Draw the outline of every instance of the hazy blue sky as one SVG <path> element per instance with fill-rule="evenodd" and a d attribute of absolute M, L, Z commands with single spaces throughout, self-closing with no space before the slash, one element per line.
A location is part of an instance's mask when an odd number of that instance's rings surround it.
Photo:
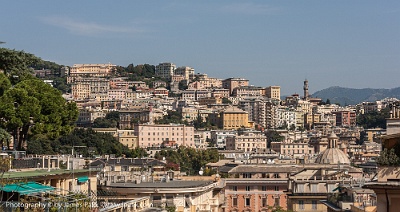
<path fill-rule="evenodd" d="M 260 86 L 281 85 L 282 94 L 301 93 L 304 79 L 309 79 L 310 93 L 332 86 L 341 86 L 355 88 L 392 88 L 400 86 L 400 1 L 339 0 L 331 1 L 296 0 L 290 1 L 269 1 L 203 0 L 199 1 L 147 0 L 143 1 L 123 0 L 119 1 L 85 0 L 52 1 L 48 0 L 30 1 L 14 1 L 1 1 L 0 12 L 0 41 L 6 41 L 0 46 L 32 53 L 42 58 L 65 65 L 72 65 L 76 63 L 112 63 L 124 66 L 148 63 L 155 65 L 161 62 L 172 62 L 179 66 L 191 66 L 198 72 L 221 78 L 240 77 L 248 78 L 251 84 Z"/>

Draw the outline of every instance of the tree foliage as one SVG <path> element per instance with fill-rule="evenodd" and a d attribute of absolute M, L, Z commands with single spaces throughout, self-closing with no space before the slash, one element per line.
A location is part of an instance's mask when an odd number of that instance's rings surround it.
<path fill-rule="evenodd" d="M 33 78 L 32 74 L 33 72 L 31 68 L 33 64 L 37 63 L 40 59 L 32 54 L 21 51 L 12 50 L 5 48 L 0 48 L 0 70 L 3 70 L 5 74 L 10 80 L 12 84 L 16 84 L 21 81 L 28 79 L 32 79 Z"/>
<path fill-rule="evenodd" d="M 397 149 L 393 148 L 389 150 L 387 149 L 383 149 L 385 150 L 381 151 L 380 155 L 377 159 L 377 163 L 382 166 L 396 166 L 400 165 L 400 159 L 398 155 L 397 153 L 396 155 L 396 150 Z"/>
<path fill-rule="evenodd" d="M 364 127 L 365 129 L 374 128 L 381 128 L 386 129 L 386 118 L 389 118 L 390 116 L 390 109 L 388 108 L 386 108 L 380 111 L 373 111 L 363 114 L 359 114 L 357 117 L 357 125 Z"/>
<path fill-rule="evenodd" d="M 33 55 L 24 52 L 0 48 L 0 69 L 4 71 L 5 75 L 0 75 L 0 109 L 0 126 L 12 134 L 17 142 L 17 149 L 24 149 L 25 143 L 30 136 L 41 134 L 53 139 L 66 134 L 70 133 L 78 116 L 78 112 L 75 103 L 66 102 L 59 91 L 40 80 L 32 76 L 31 66 L 40 63 L 41 59 Z"/>
<path fill-rule="evenodd" d="M 11 136 L 5 129 L 1 128 L 0 129 L 0 136 L 1 148 L 3 149 L 4 146 L 9 146 L 9 141 L 10 143 Z"/>
<path fill-rule="evenodd" d="M 268 148 L 270 148 L 271 142 L 279 142 L 283 140 L 285 138 L 279 134 L 276 130 L 267 130 L 265 134 L 267 138 L 267 144 Z"/>
<path fill-rule="evenodd" d="M 203 150 L 180 146 L 177 150 L 172 149 L 164 150 L 159 151 L 161 152 L 156 153 L 155 158 L 161 160 L 164 156 L 168 162 L 174 164 L 179 164 L 181 171 L 187 172 L 190 175 L 197 175 L 201 168 L 202 168 L 208 163 L 213 162 L 217 162 L 219 159 L 218 149 L 209 149 Z"/>
<path fill-rule="evenodd" d="M 85 156 L 89 156 L 90 154 L 95 155 L 115 154 L 116 156 L 120 156 L 125 155 L 131 158 L 132 154 L 131 151 L 127 147 L 120 143 L 119 143 L 117 139 L 111 135 L 107 133 L 98 133 L 90 129 L 75 129 L 70 135 L 64 136 L 59 139 L 60 148 L 60 152 L 70 153 L 72 146 L 86 146 L 86 148 L 79 149 L 80 153 Z M 93 149 L 93 152 L 89 152 L 89 149 Z"/>
<path fill-rule="evenodd" d="M 155 120 L 155 123 L 158 124 L 168 124 L 172 123 L 181 124 L 185 123 L 182 119 L 182 114 L 177 111 L 169 110 L 168 112 L 167 110 L 167 115 L 163 116 L 163 118 Z"/>
<path fill-rule="evenodd" d="M 119 112 L 117 111 L 114 111 L 107 113 L 105 117 L 100 117 L 95 119 L 93 124 L 92 125 L 93 128 L 118 128 L 119 124 Z"/>

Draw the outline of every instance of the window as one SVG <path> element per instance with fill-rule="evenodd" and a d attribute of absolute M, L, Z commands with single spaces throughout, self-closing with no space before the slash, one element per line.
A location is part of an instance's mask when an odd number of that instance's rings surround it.
<path fill-rule="evenodd" d="M 245 205 L 246 207 L 250 207 L 250 198 L 245 198 Z"/>
<path fill-rule="evenodd" d="M 250 173 L 244 173 L 243 176 L 243 178 L 251 178 L 252 176 L 252 174 Z"/>
<path fill-rule="evenodd" d="M 237 191 L 237 186 L 232 186 L 232 190 L 235 191 Z"/>
<path fill-rule="evenodd" d="M 299 210 L 304 210 L 304 200 L 299 200 Z"/>
<path fill-rule="evenodd" d="M 278 196 L 279 197 L 275 197 L 274 202 L 274 206 L 280 206 L 280 197 Z"/>
<path fill-rule="evenodd" d="M 261 189 L 262 191 L 266 191 L 267 189 L 267 187 L 266 186 L 262 186 Z"/>
<path fill-rule="evenodd" d="M 313 210 L 317 210 L 317 201 L 316 200 L 312 200 L 312 208 Z"/>
<path fill-rule="evenodd" d="M 279 191 L 279 186 L 275 186 L 274 190 L 277 191 Z"/>
<path fill-rule="evenodd" d="M 251 187 L 250 186 L 246 186 L 246 191 L 251 191 Z"/>
<path fill-rule="evenodd" d="M 232 205 L 233 207 L 237 207 L 238 204 L 237 197 L 233 197 L 232 200 Z"/>
<path fill-rule="evenodd" d="M 267 201 L 267 197 L 266 199 L 265 197 L 261 199 L 262 208 L 263 207 L 267 207 L 268 206 Z"/>

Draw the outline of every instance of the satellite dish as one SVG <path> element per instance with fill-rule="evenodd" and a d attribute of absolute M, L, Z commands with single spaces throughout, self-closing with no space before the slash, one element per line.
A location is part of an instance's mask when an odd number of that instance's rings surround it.
<path fill-rule="evenodd" d="M 162 160 L 166 160 L 166 158 L 164 156 Z"/>
<path fill-rule="evenodd" d="M 201 170 L 199 171 L 199 175 L 201 175 L 202 176 L 204 172 Z"/>

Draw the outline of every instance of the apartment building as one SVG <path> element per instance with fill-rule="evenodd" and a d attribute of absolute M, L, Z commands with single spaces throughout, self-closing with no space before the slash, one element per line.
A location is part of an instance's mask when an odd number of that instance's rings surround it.
<path fill-rule="evenodd" d="M 247 128 L 248 127 L 252 127 L 253 123 L 248 121 L 248 113 L 236 107 L 230 107 L 222 111 L 214 113 L 209 115 L 211 123 L 217 126 L 222 129 L 227 130 L 235 129 L 235 130 L 243 127 Z"/>
<path fill-rule="evenodd" d="M 161 78 L 167 79 L 171 79 L 171 78 L 174 74 L 174 70 L 176 69 L 176 65 L 172 63 L 166 62 L 164 63 L 160 63 L 160 64 L 156 66 L 155 71 L 155 75 Z"/>
<path fill-rule="evenodd" d="M 118 135 L 118 141 L 125 146 L 126 146 L 130 149 L 134 149 L 138 147 L 139 147 L 139 143 L 138 136 L 135 135 L 133 130 L 119 130 L 117 131 Z"/>
<path fill-rule="evenodd" d="M 206 74 L 195 74 L 193 80 L 195 81 L 189 84 L 189 88 L 203 89 L 212 88 L 218 88 L 222 87 L 222 80 L 217 78 L 208 77 L 208 75 Z"/>
<path fill-rule="evenodd" d="M 158 81 L 153 81 L 152 84 L 153 88 L 163 87 L 167 87 L 167 83 L 164 81 L 156 80 Z"/>
<path fill-rule="evenodd" d="M 229 130 L 212 130 L 211 133 L 211 142 L 216 145 L 217 148 L 220 149 L 225 149 L 226 147 L 226 138 L 229 136 L 233 136 L 237 134 L 237 131 Z"/>
<path fill-rule="evenodd" d="M 280 91 L 280 86 L 270 86 L 265 88 L 265 96 L 269 98 L 278 100 L 280 101 L 281 99 L 280 94 L 281 96 Z"/>
<path fill-rule="evenodd" d="M 297 122 L 296 121 L 296 112 L 294 109 L 286 107 L 279 107 L 276 114 L 275 114 L 276 119 L 277 127 L 287 127 L 289 130 L 292 126 L 296 126 Z"/>
<path fill-rule="evenodd" d="M 182 107 L 178 109 L 178 112 L 180 112 L 184 121 L 192 122 L 198 119 L 198 116 L 200 116 L 203 122 L 206 122 L 209 115 L 210 114 L 212 113 L 212 110 L 208 109 L 193 107 Z"/>
<path fill-rule="evenodd" d="M 182 66 L 184 67 L 179 67 L 174 70 L 174 74 L 177 75 L 183 76 L 184 80 L 188 81 L 194 78 L 194 74 L 195 72 L 194 68 L 193 68 L 186 66 Z"/>
<path fill-rule="evenodd" d="M 75 83 L 71 85 L 71 90 L 73 99 L 76 100 L 82 100 L 90 98 L 91 91 L 91 87 L 89 83 Z"/>
<path fill-rule="evenodd" d="M 336 115 L 336 126 L 345 127 L 355 127 L 356 125 L 356 113 L 353 111 L 348 110 L 345 110 L 341 111 L 335 111 L 331 113 Z"/>
<path fill-rule="evenodd" d="M 113 100 L 124 100 L 126 96 L 126 93 L 130 91 L 130 89 L 111 89 L 109 90 L 108 91 L 108 99 Z"/>
<path fill-rule="evenodd" d="M 85 77 L 105 77 L 109 75 L 115 69 L 116 65 L 110 64 L 111 63 L 107 64 L 75 64 L 70 68 L 69 75 L 71 77 L 80 77 L 78 76 Z"/>
<path fill-rule="evenodd" d="M 145 82 L 139 81 L 126 81 L 126 79 L 122 78 L 112 78 L 114 79 L 110 79 L 110 88 L 113 89 L 121 89 L 136 88 L 148 89 L 148 87 Z"/>
<path fill-rule="evenodd" d="M 225 208 L 225 212 L 244 211 L 261 211 L 265 212 L 270 211 L 270 207 L 282 207 L 283 209 L 287 209 L 287 197 L 286 192 L 288 189 L 288 180 L 291 173 L 294 173 L 302 169 L 297 167 L 277 165 L 258 164 L 256 165 L 240 165 L 231 169 L 227 173 L 229 177 L 224 179 L 225 183 L 225 199 L 226 197 Z"/>
<path fill-rule="evenodd" d="M 314 126 L 315 123 L 317 123 L 321 122 L 321 114 L 317 113 L 316 114 L 312 113 L 305 113 L 304 116 L 304 126 L 309 129 Z"/>
<path fill-rule="evenodd" d="M 217 89 L 213 89 L 211 93 L 212 98 L 213 97 L 222 98 L 227 98 L 231 95 L 230 94 L 228 89 L 220 88 L 215 88 Z"/>
<path fill-rule="evenodd" d="M 310 156 L 314 155 L 314 147 L 308 144 L 308 142 L 300 142 L 296 143 L 282 143 L 280 146 L 280 154 L 290 156 L 294 158 L 305 157 L 303 156 L 308 155 Z"/>
<path fill-rule="evenodd" d="M 109 80 L 102 78 L 86 78 L 78 77 L 74 79 L 74 80 L 71 84 L 71 89 L 73 98 L 76 100 L 80 100 L 90 98 L 95 99 L 99 97 L 100 96 L 107 96 L 110 85 L 109 87 Z"/>
<path fill-rule="evenodd" d="M 260 127 L 262 128 L 266 128 L 267 126 L 266 118 L 267 114 L 267 108 L 266 101 L 263 99 L 247 99 L 239 101 L 239 107 L 245 111 L 248 112 L 249 120 L 250 121 L 252 121 Z"/>
<path fill-rule="evenodd" d="M 126 110 L 121 110 L 119 111 L 120 117 L 120 121 L 119 125 L 120 129 L 133 129 L 134 125 L 138 123 L 145 123 L 150 122 L 151 118 L 151 114 L 150 116 L 151 111 L 148 109 L 128 109 Z"/>
<path fill-rule="evenodd" d="M 79 109 L 78 119 L 76 123 L 78 127 L 89 127 L 93 124 L 95 119 L 99 118 L 103 118 L 106 116 L 107 112 L 108 111 L 98 108 L 87 107 L 85 108 Z"/>
<path fill-rule="evenodd" d="M 211 92 L 208 90 L 199 90 L 187 89 L 189 90 L 182 91 L 182 100 L 197 100 L 203 98 L 207 98 L 211 97 Z"/>
<path fill-rule="evenodd" d="M 265 135 L 259 131 L 250 131 L 248 132 L 244 132 L 244 134 L 240 135 L 227 136 L 226 139 L 226 150 L 242 150 L 245 152 L 265 152 L 267 149 L 267 139 Z"/>
<path fill-rule="evenodd" d="M 249 80 L 242 78 L 229 78 L 222 81 L 222 87 L 229 90 L 230 95 L 232 95 L 233 91 L 233 89 L 238 87 L 245 86 L 249 86 Z"/>
<path fill-rule="evenodd" d="M 222 100 L 221 98 L 211 97 L 205 97 L 207 98 L 202 98 L 198 99 L 199 105 L 209 105 L 222 104 Z"/>
<path fill-rule="evenodd" d="M 164 98 L 168 97 L 169 91 L 165 88 L 162 87 L 154 89 L 154 96 Z"/>
<path fill-rule="evenodd" d="M 234 87 L 231 95 L 239 98 L 254 97 L 258 97 L 265 96 L 265 88 L 261 87 L 251 86 L 242 86 L 238 87 Z"/>
<path fill-rule="evenodd" d="M 147 125 L 143 124 L 135 124 L 134 126 L 135 134 L 138 138 L 140 147 L 152 147 L 161 146 L 165 142 L 169 142 L 174 141 L 177 145 L 181 146 L 194 147 L 194 126 L 176 125 L 157 125 L 151 124 Z"/>

